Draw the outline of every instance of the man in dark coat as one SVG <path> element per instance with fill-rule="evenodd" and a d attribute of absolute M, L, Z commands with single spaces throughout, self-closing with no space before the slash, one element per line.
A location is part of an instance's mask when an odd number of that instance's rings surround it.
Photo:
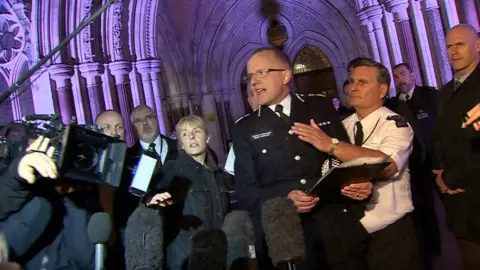
<path fill-rule="evenodd" d="M 233 135 L 233 146 L 237 157 L 234 164 L 237 202 L 241 208 L 251 213 L 257 240 L 256 244 L 257 254 L 260 269 L 272 269 L 264 239 L 264 235 L 261 223 L 261 209 L 264 202 L 275 197 L 287 197 L 292 200 L 301 216 L 306 242 L 306 257 L 304 263 L 296 268 L 303 270 L 330 269 L 364 269 L 364 242 L 368 234 L 359 222 L 364 210 L 361 206 L 359 211 L 349 198 L 340 195 L 334 205 L 328 200 L 307 195 L 304 191 L 310 187 L 322 176 L 322 164 L 330 162 L 330 155 L 320 152 L 311 145 L 300 140 L 291 129 L 295 122 L 309 123 L 312 119 L 327 133 L 332 137 L 332 151 L 340 139 L 348 142 L 348 137 L 330 100 L 323 97 L 301 97 L 290 94 L 290 86 L 292 76 L 292 67 L 287 56 L 282 52 L 272 48 L 261 48 L 254 52 L 247 65 L 247 73 L 246 79 L 258 97 L 259 109 L 236 123 Z M 371 185 L 349 185 L 358 200 L 366 199 L 371 191 Z"/>
<path fill-rule="evenodd" d="M 415 210 L 413 212 L 421 242 L 422 250 L 431 255 L 440 255 L 441 251 L 440 231 L 437 222 L 437 218 L 435 214 L 434 196 L 439 197 L 435 188 L 435 175 L 432 171 L 432 143 L 435 126 L 437 106 L 437 98 L 438 92 L 435 88 L 426 86 L 419 86 L 415 84 L 415 77 L 408 63 L 400 63 L 392 68 L 397 92 L 396 102 L 399 103 L 405 102 L 412 116 L 406 118 L 410 123 L 415 133 L 415 137 L 412 154 L 409 161 L 409 166 L 411 175 L 412 193 Z M 424 259 L 426 264 L 431 265 L 430 261 L 425 254 Z M 395 102 L 389 102 L 390 105 Z"/>
<path fill-rule="evenodd" d="M 140 202 L 140 198 L 130 193 L 129 189 L 132 182 L 134 170 L 144 151 L 150 148 L 156 156 L 159 165 L 156 173 L 160 173 L 162 164 L 166 163 L 169 160 L 174 160 L 177 156 L 177 142 L 160 134 L 159 124 L 154 110 L 145 105 L 140 105 L 133 109 L 131 116 L 131 120 L 137 133 L 139 140 L 136 144 L 127 150 L 125 162 L 124 176 L 116 192 L 115 199 L 114 212 L 115 224 L 119 230 L 123 240 L 123 231 L 131 214 L 136 208 Z"/>
<path fill-rule="evenodd" d="M 447 223 L 457 240 L 465 269 L 480 269 L 480 217 L 477 212 L 480 207 L 480 134 L 472 127 L 462 128 L 462 124 L 468 111 L 480 101 L 480 41 L 473 26 L 461 24 L 453 27 L 447 35 L 446 39 L 449 59 L 454 73 L 454 79 L 445 85 L 440 92 L 438 103 L 438 113 L 437 126 L 434 141 L 435 154 L 439 161 L 437 184 L 444 195 L 444 202 L 446 213 Z"/>

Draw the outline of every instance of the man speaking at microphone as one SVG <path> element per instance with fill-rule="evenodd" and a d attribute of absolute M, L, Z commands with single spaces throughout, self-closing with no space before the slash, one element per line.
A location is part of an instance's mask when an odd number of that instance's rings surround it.
<path fill-rule="evenodd" d="M 309 123 L 312 119 L 321 126 L 334 139 L 331 146 L 337 145 L 339 140 L 348 141 L 348 137 L 330 100 L 323 97 L 302 98 L 291 94 L 290 86 L 293 74 L 291 63 L 285 53 L 273 48 L 262 48 L 255 51 L 248 62 L 246 80 L 255 92 L 260 106 L 257 111 L 237 122 L 233 134 L 233 146 L 236 154 L 235 169 L 236 194 L 239 206 L 251 213 L 256 236 L 257 257 L 260 269 L 273 269 L 265 244 L 261 221 L 261 209 L 264 202 L 275 197 L 288 197 L 293 201 L 301 214 L 307 252 L 305 262 L 296 268 L 302 270 L 331 269 L 346 269 L 359 270 L 364 269 L 362 242 L 368 237 L 355 214 L 364 210 L 354 211 L 353 201 L 346 196 L 358 195 L 354 200 L 362 200 L 368 197 L 371 191 L 371 183 L 353 184 L 344 188 L 344 195 L 337 204 L 331 204 L 316 197 L 309 196 L 302 191 L 311 187 L 322 176 L 322 165 L 330 162 L 329 155 L 318 150 L 308 143 L 301 141 L 291 129 L 295 122 Z"/>

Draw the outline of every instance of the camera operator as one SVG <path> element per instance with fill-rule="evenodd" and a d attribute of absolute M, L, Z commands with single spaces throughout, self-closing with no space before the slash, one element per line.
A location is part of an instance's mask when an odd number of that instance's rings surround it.
<path fill-rule="evenodd" d="M 59 193 L 56 188 L 59 182 L 59 176 L 55 163 L 52 159 L 55 149 L 49 145 L 50 139 L 40 136 L 27 148 L 27 152 L 20 157 L 13 160 L 0 177 L 0 229 L 5 235 L 11 259 L 23 266 L 25 270 L 34 269 L 92 269 L 94 264 L 94 245 L 89 242 L 86 236 L 87 225 L 89 218 L 89 213 L 70 198 L 71 193 L 64 196 Z"/>

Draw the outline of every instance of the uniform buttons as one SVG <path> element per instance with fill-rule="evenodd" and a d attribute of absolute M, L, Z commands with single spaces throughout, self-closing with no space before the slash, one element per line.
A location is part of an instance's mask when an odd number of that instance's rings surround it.
<path fill-rule="evenodd" d="M 291 135 L 293 135 L 293 133 L 294 135 L 293 130 L 289 130 L 288 134 L 289 133 Z"/>
<path fill-rule="evenodd" d="M 302 158 L 298 155 L 297 155 L 293 158 L 297 161 L 298 161 Z"/>
<path fill-rule="evenodd" d="M 306 179 L 301 179 L 300 182 L 302 184 L 306 184 L 307 183 Z"/>
<path fill-rule="evenodd" d="M 263 149 L 262 152 L 262 153 L 266 154 L 264 153 L 267 153 L 267 150 L 265 149 Z"/>

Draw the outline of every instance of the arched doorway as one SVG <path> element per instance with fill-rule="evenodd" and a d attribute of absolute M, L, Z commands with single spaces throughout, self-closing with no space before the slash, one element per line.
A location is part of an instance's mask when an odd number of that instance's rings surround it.
<path fill-rule="evenodd" d="M 303 94 L 323 94 L 332 98 L 337 96 L 337 89 L 334 71 L 331 63 L 324 52 L 315 47 L 306 44 L 299 52 L 295 58 L 294 63 L 294 76 L 296 93 Z"/>

